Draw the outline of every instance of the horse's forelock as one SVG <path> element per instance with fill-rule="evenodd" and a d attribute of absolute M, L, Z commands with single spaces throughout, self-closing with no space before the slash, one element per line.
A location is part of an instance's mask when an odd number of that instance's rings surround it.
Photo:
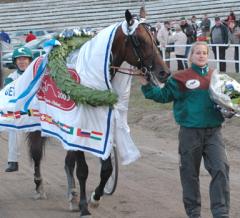
<path fill-rule="evenodd" d="M 127 21 L 123 21 L 121 26 L 122 30 L 125 35 L 131 35 L 133 34 L 140 23 L 137 19 L 132 19 L 133 22 L 132 25 L 129 25 Z"/>

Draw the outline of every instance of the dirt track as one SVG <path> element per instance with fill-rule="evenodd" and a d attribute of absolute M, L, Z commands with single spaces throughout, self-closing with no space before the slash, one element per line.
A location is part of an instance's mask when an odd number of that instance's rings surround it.
<path fill-rule="evenodd" d="M 142 116 L 144 114 L 131 111 L 129 117 L 132 135 L 136 144 L 141 151 L 142 158 L 133 164 L 126 166 L 120 166 L 119 178 L 116 192 L 111 196 L 105 196 L 102 200 L 99 208 L 91 210 L 93 218 L 100 218 L 104 217 L 113 218 L 186 218 L 181 199 L 181 190 L 178 169 L 177 140 L 177 132 L 178 128 L 172 118 L 170 111 L 164 111 Z M 46 150 L 46 155 L 43 161 L 42 171 L 45 180 L 44 183 L 48 196 L 48 200 L 32 200 L 34 188 L 33 179 L 33 170 L 28 157 L 26 145 L 22 147 L 22 152 L 20 162 L 20 170 L 15 173 L 4 173 L 7 159 L 7 138 L 5 133 L 0 133 L 1 150 L 0 155 L 0 218 L 76 218 L 80 216 L 78 212 L 69 212 L 66 197 L 66 177 L 63 169 L 65 152 L 61 146 L 54 141 L 48 144 Z M 239 207 L 240 203 L 240 148 L 238 135 L 240 122 L 239 118 L 234 118 L 226 123 L 223 130 L 231 166 L 231 218 L 240 218 L 240 213 Z M 209 177 L 206 171 L 202 168 L 201 172 L 202 218 L 211 218 L 209 207 L 208 192 Z M 97 158 L 88 155 L 89 171 L 90 171 L 87 188 L 89 194 L 95 187 L 99 179 L 98 174 L 99 170 Z M 148 123 L 148 127 L 144 126 Z"/>

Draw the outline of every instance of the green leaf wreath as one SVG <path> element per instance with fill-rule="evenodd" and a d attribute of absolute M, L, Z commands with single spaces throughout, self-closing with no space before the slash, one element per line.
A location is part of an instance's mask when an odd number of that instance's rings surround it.
<path fill-rule="evenodd" d="M 48 63 L 47 67 L 50 68 L 50 75 L 56 83 L 57 87 L 64 93 L 70 96 L 70 98 L 78 104 L 88 104 L 92 106 L 113 106 L 117 101 L 117 94 L 112 92 L 109 90 L 98 90 L 87 87 L 77 83 L 71 76 L 68 72 L 66 64 L 66 59 L 69 54 L 76 49 L 80 48 L 83 44 L 91 38 L 90 36 L 74 36 L 70 38 L 63 38 L 59 37 L 58 40 L 61 44 L 61 46 L 57 46 L 53 48 L 49 54 L 48 59 Z"/>

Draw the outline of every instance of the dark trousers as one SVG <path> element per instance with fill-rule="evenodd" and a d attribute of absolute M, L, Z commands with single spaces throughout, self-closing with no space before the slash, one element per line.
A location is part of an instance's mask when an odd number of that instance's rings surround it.
<path fill-rule="evenodd" d="M 166 50 L 165 53 L 165 57 L 166 59 L 170 59 L 170 51 Z M 170 61 L 165 61 L 165 62 L 168 67 L 169 69 L 170 67 Z"/>
<path fill-rule="evenodd" d="M 225 149 L 221 133 L 221 127 L 215 128 L 190 128 L 180 127 L 179 136 L 179 144 L 180 166 L 180 174 L 183 191 L 183 200 L 186 212 L 189 217 L 199 216 L 201 211 L 201 206 L 200 185 L 199 178 L 201 161 L 203 157 L 205 167 L 211 176 L 211 181 L 209 191 L 211 206 L 211 210 L 214 218 L 218 218 L 222 217 L 229 218 L 230 189 L 229 188 L 229 166 Z"/>
<path fill-rule="evenodd" d="M 239 47 L 235 47 L 234 54 L 234 60 L 239 61 Z M 235 63 L 235 72 L 239 73 L 239 63 Z"/>
<path fill-rule="evenodd" d="M 226 47 L 222 46 L 220 46 L 219 49 L 219 59 L 221 60 L 225 60 Z M 220 60 L 220 71 L 225 72 L 226 72 L 226 62 L 221 62 Z M 215 59 L 217 59 L 217 49 L 214 45 L 212 48 L 214 55 Z"/>
<path fill-rule="evenodd" d="M 178 68 L 178 70 L 182 70 L 187 68 L 188 67 L 184 60 L 177 60 Z M 185 55 L 176 55 L 176 58 L 185 58 Z"/>

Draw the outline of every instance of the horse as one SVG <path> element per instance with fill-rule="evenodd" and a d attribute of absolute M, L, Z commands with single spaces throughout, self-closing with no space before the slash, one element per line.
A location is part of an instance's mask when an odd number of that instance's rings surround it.
<path fill-rule="evenodd" d="M 111 54 L 110 69 L 111 79 L 113 79 L 116 72 L 121 72 L 121 64 L 125 62 L 139 69 L 150 82 L 154 84 L 165 81 L 171 73 L 162 59 L 155 41 L 147 24 L 140 22 L 136 22 L 136 18 L 132 15 L 130 11 L 126 10 L 125 13 L 125 23 L 128 25 L 125 31 L 121 25 L 118 26 L 112 43 Z M 77 201 L 77 193 L 75 188 L 74 169 L 76 164 L 76 173 L 80 188 L 80 200 L 78 206 L 80 210 L 80 217 L 86 217 L 91 215 L 88 207 L 89 205 L 94 207 L 98 206 L 100 200 L 104 193 L 104 188 L 113 171 L 111 160 L 111 155 L 105 160 L 101 160 L 100 182 L 92 194 L 89 203 L 86 194 L 86 183 L 88 176 L 88 166 L 86 162 L 84 152 L 82 151 L 67 151 L 65 159 L 65 171 L 67 176 L 68 186 L 68 193 L 72 207 Z M 37 194 L 37 198 L 46 197 L 44 192 L 42 176 L 40 170 L 40 166 L 46 138 L 42 137 L 40 131 L 37 131 L 28 133 L 28 144 L 31 157 L 34 163 L 34 174 L 35 190 Z"/>

